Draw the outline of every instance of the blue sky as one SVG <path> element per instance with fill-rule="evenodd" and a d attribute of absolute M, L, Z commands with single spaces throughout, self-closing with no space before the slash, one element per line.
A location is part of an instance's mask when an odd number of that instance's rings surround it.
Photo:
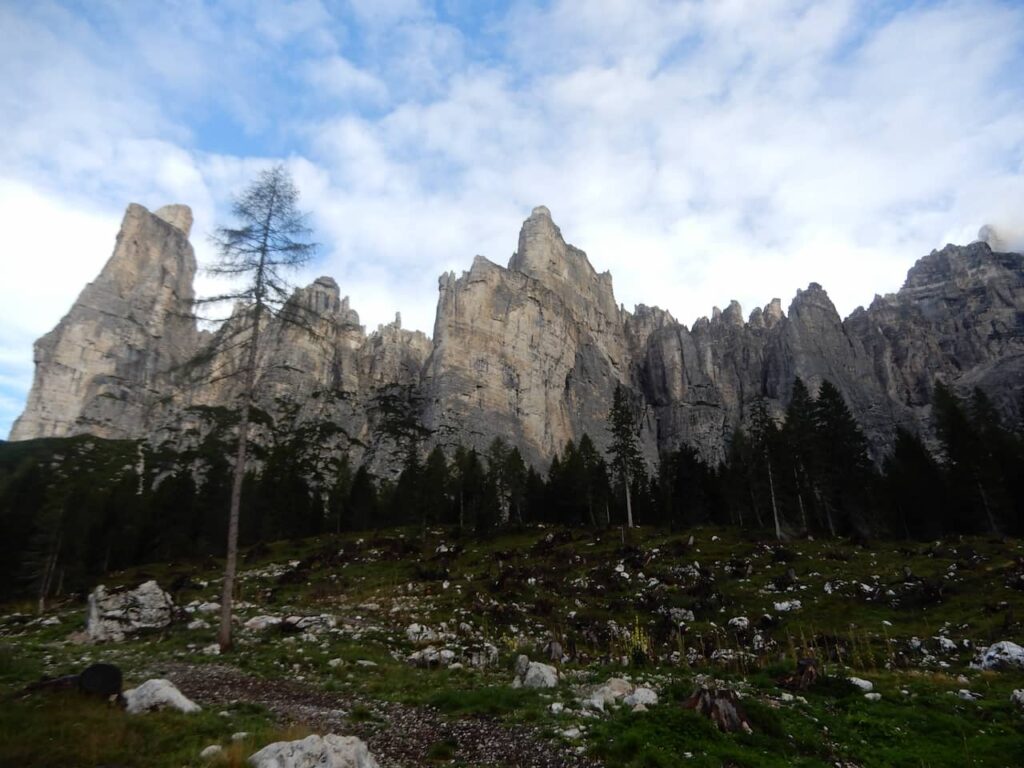
<path fill-rule="evenodd" d="M 379 0 L 268 2 L 60 2 L 7 0 L 0 9 L 0 220 L 5 235 L 0 267 L 0 436 L 20 411 L 32 376 L 31 342 L 53 327 L 109 255 L 126 204 L 188 203 L 197 217 L 192 238 L 201 262 L 211 257 L 206 234 L 225 219 L 229 198 L 269 162 L 288 162 L 323 247 L 318 263 L 297 281 L 332 274 L 370 329 L 401 311 L 405 325 L 431 332 L 439 273 L 466 269 L 477 252 L 503 264 L 515 247 L 518 227 L 534 205 L 546 204 L 568 240 L 587 251 L 596 268 L 611 270 L 620 301 L 661 305 L 687 324 L 736 298 L 748 312 L 778 295 L 786 306 L 797 289 L 820 281 L 844 315 L 879 292 L 895 291 L 916 258 L 947 242 L 967 242 L 988 222 L 1012 248 L 1024 244 L 1024 7 L 1015 2 L 880 2 L 777 0 L 522 2 Z"/>

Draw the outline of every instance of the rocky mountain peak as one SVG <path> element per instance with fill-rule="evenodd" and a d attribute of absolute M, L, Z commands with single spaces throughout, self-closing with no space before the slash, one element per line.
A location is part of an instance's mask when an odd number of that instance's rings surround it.
<path fill-rule="evenodd" d="M 159 218 L 178 229 L 184 234 L 186 238 L 190 236 L 193 220 L 192 210 L 189 206 L 181 204 L 172 204 L 161 207 L 153 214 Z"/>

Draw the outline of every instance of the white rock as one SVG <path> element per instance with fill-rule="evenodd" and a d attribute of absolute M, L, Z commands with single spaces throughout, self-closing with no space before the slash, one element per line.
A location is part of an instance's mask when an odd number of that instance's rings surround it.
<path fill-rule="evenodd" d="M 217 602 L 205 602 L 197 606 L 196 610 L 198 613 L 209 614 L 215 614 L 220 612 L 222 606 Z"/>
<path fill-rule="evenodd" d="M 593 699 L 600 699 L 606 705 L 612 705 L 623 699 L 634 691 L 634 686 L 628 681 L 621 678 L 609 678 L 605 683 L 595 689 L 592 694 Z"/>
<path fill-rule="evenodd" d="M 436 642 L 438 638 L 437 634 L 427 626 L 417 623 L 413 623 L 406 628 L 405 633 L 409 641 L 416 644 Z"/>
<path fill-rule="evenodd" d="M 625 697 L 624 704 L 635 708 L 639 705 L 643 705 L 645 708 L 658 704 L 658 697 L 656 692 L 649 688 L 643 687 L 637 687 L 632 693 Z"/>
<path fill-rule="evenodd" d="M 957 653 L 958 647 L 954 641 L 947 637 L 940 636 L 936 638 L 938 643 L 940 650 L 947 653 Z"/>
<path fill-rule="evenodd" d="M 580 738 L 582 734 L 580 728 L 574 726 L 566 729 L 561 732 L 561 734 L 565 739 L 575 740 Z"/>
<path fill-rule="evenodd" d="M 250 736 L 249 732 L 240 731 L 232 734 L 231 739 L 235 742 L 242 741 L 246 739 Z"/>
<path fill-rule="evenodd" d="M 377 663 L 371 660 L 359 659 L 354 663 L 358 666 L 369 668 L 378 666 Z"/>
<path fill-rule="evenodd" d="M 126 711 L 130 714 L 139 714 L 150 711 L 169 708 L 186 713 L 192 713 L 201 711 L 200 707 L 186 697 L 169 681 L 165 679 L 151 679 L 139 686 L 124 692 Z"/>
<path fill-rule="evenodd" d="M 201 619 L 197 619 L 190 621 L 187 625 L 187 630 L 200 630 L 209 629 L 210 625 L 208 622 Z"/>
<path fill-rule="evenodd" d="M 1019 670 L 1024 669 L 1024 648 L 1010 641 L 1000 641 L 985 649 L 978 657 L 972 666 L 987 670 Z"/>
<path fill-rule="evenodd" d="M 97 586 L 89 596 L 86 633 L 91 641 L 122 641 L 125 635 L 147 629 L 163 629 L 172 622 L 174 606 L 171 596 L 160 588 L 156 581 L 150 580 L 131 590 L 119 590 L 108 593 L 103 585 Z"/>
<path fill-rule="evenodd" d="M 243 626 L 248 630 L 258 632 L 263 631 L 271 627 L 279 625 L 282 621 L 280 617 L 267 615 L 260 615 L 251 618 L 245 622 Z"/>
<path fill-rule="evenodd" d="M 334 629 L 337 625 L 337 621 L 335 617 L 327 614 L 307 616 L 289 616 L 283 619 L 281 623 L 286 627 L 302 632 L 314 634 Z"/>
<path fill-rule="evenodd" d="M 343 660 L 340 658 L 331 658 L 327 663 L 330 668 L 337 668 L 343 664 Z"/>
<path fill-rule="evenodd" d="M 556 715 L 562 713 L 564 709 L 564 705 L 560 702 L 554 702 L 549 705 L 549 710 L 551 714 Z"/>
<path fill-rule="evenodd" d="M 1011 693 L 1010 702 L 1022 710 L 1024 710 L 1024 689 L 1016 689 Z"/>
<path fill-rule="evenodd" d="M 221 651 L 219 644 L 215 643 L 205 646 L 202 651 L 204 655 L 220 655 Z"/>
<path fill-rule="evenodd" d="M 882 698 L 880 693 L 874 692 L 864 693 L 864 699 L 871 701 L 878 701 Z"/>
<path fill-rule="evenodd" d="M 538 662 L 531 662 L 526 655 L 520 655 L 517 660 L 515 670 L 515 677 L 512 683 L 512 687 L 541 688 L 552 688 L 558 686 L 558 672 L 555 667 Z"/>
<path fill-rule="evenodd" d="M 213 745 L 209 745 L 200 752 L 199 757 L 204 760 L 212 760 L 220 756 L 223 752 L 223 747 L 219 745 L 215 744 Z"/>
<path fill-rule="evenodd" d="M 984 697 L 979 694 L 971 691 L 967 689 L 960 689 L 957 694 L 958 698 L 967 701 L 976 701 Z"/>
<path fill-rule="evenodd" d="M 735 631 L 741 632 L 747 630 L 750 625 L 749 619 L 744 616 L 738 616 L 728 620 L 728 626 Z"/>
<path fill-rule="evenodd" d="M 248 762 L 254 768 L 379 768 L 378 764 L 368 750 L 366 744 L 357 737 L 329 734 L 323 737 L 312 735 L 301 740 L 286 742 L 276 742 L 267 746 L 248 758 Z"/>
<path fill-rule="evenodd" d="M 869 692 L 873 690 L 873 683 L 858 677 L 848 677 L 847 680 L 862 691 Z"/>
<path fill-rule="evenodd" d="M 669 616 L 676 625 L 695 621 L 695 616 L 691 610 L 679 608 L 671 608 L 669 611 Z"/>
<path fill-rule="evenodd" d="M 774 609 L 778 612 L 788 612 L 798 610 L 802 608 L 802 604 L 800 600 L 794 600 L 796 599 L 774 603 Z"/>

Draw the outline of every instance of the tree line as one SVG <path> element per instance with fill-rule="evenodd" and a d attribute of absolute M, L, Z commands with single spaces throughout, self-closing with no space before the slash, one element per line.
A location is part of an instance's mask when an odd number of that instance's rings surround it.
<path fill-rule="evenodd" d="M 933 403 L 935 442 L 929 449 L 914 433 L 897 429 L 893 449 L 880 465 L 869 460 L 867 440 L 836 387 L 825 381 L 814 395 L 798 378 L 783 418 L 773 418 L 764 399 L 755 400 L 742 427 L 733 434 L 724 462 L 712 466 L 686 445 L 662 456 L 655 467 L 645 467 L 632 440 L 623 392 L 608 419 L 612 449 L 603 453 L 588 434 L 566 444 L 544 472 L 528 464 L 517 448 L 498 438 L 484 451 L 459 446 L 448 453 L 436 446 L 425 455 L 410 446 L 394 479 L 374 477 L 366 466 L 353 467 L 346 456 L 337 460 L 329 486 L 312 481 L 301 437 L 260 450 L 260 472 L 250 467 L 242 484 L 239 541 L 244 546 L 275 540 L 402 526 L 417 532 L 440 525 L 455 535 L 480 536 L 541 523 L 594 528 L 628 526 L 630 514 L 637 524 L 682 529 L 704 524 L 728 525 L 783 538 L 807 535 L 928 539 L 954 534 L 1024 535 L 1024 429 L 1004 422 L 988 398 L 978 390 L 964 400 L 939 383 Z M 104 573 L 140 563 L 222 555 L 234 476 L 227 449 L 213 445 L 188 460 L 149 452 L 136 442 L 77 438 L 0 444 L 0 597 L 27 595 L 45 597 L 91 587 Z"/>

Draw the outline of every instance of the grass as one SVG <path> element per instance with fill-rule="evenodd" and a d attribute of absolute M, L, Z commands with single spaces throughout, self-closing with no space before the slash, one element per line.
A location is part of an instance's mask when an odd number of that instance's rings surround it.
<path fill-rule="evenodd" d="M 624 546 L 620 533 L 548 529 L 507 534 L 483 541 L 459 540 L 450 532 L 388 531 L 272 543 L 244 562 L 239 598 L 256 604 L 242 616 L 328 613 L 342 618 L 343 628 L 310 641 L 270 630 L 260 635 L 239 634 L 238 651 L 228 657 L 205 657 L 198 651 L 213 641 L 214 630 L 172 629 L 108 646 L 77 645 L 67 637 L 84 622 L 83 604 L 73 600 L 53 608 L 62 623 L 45 627 L 22 616 L 0 620 L 0 765 L 197 765 L 199 750 L 215 742 L 225 746 L 227 764 L 285 734 L 266 712 L 232 708 L 232 717 L 162 713 L 137 717 L 75 698 L 15 696 L 30 680 L 74 672 L 91 661 L 110 661 L 124 668 L 129 685 L 168 661 L 231 664 L 256 677 L 287 679 L 359 699 L 431 707 L 452 718 L 486 718 L 541 725 L 550 734 L 575 724 L 584 725 L 583 746 L 609 766 L 822 766 L 845 762 L 863 767 L 1013 766 L 1024 762 L 1024 715 L 1010 708 L 1010 691 L 1024 687 L 1024 672 L 980 673 L 969 668 L 974 646 L 1005 638 L 1024 644 L 1024 593 L 1006 585 L 1024 551 L 1019 541 L 978 539 L 932 543 L 876 542 L 867 547 L 832 541 L 790 541 L 782 558 L 775 545 L 729 529 L 707 528 L 676 534 L 643 529 L 631 532 Z M 446 628 L 457 644 L 469 637 L 485 639 L 501 649 L 499 666 L 484 670 L 414 669 L 404 659 L 415 648 L 403 631 L 411 622 Z M 547 712 L 552 701 L 573 705 L 581 687 L 625 674 L 657 688 L 661 702 L 643 714 L 619 709 L 597 719 Z M 680 707 L 702 675 L 710 675 L 742 690 L 754 733 L 721 735 L 708 721 Z M 537 660 L 552 634 L 574 653 L 558 689 L 541 691 L 511 689 L 511 664 L 521 651 Z M 204 560 L 112 573 L 106 584 L 137 584 L 144 573 L 162 580 L 184 572 L 194 581 L 177 596 L 180 604 L 216 598 L 219 563 Z M 785 700 L 778 682 L 807 654 L 819 658 L 823 679 L 799 699 Z M 642 667 L 618 662 L 630 647 L 623 634 L 639 627 L 650 637 L 653 656 Z M 918 578 L 944 586 L 939 600 L 920 600 L 905 587 L 904 566 Z M 883 699 L 872 703 L 844 679 L 851 673 L 871 680 Z M 426 758 L 438 764 L 457 759 L 457 745 L 437 742 Z M 666 617 L 670 608 L 693 610 L 695 617 L 680 634 Z M 358 704 L 348 720 L 373 726 L 374 709 Z M 729 665 L 710 662 L 714 650 L 748 653 Z M 749 559 L 750 576 L 731 574 L 726 563 Z M 790 614 L 775 610 L 774 603 L 796 598 L 803 606 Z M 267 566 L 300 560 L 300 567 L 281 577 Z M 736 631 L 727 624 L 734 615 L 750 619 L 750 631 Z M 254 733 L 245 745 L 230 744 L 230 734 L 241 729 Z M 957 642 L 956 653 L 939 653 L 936 636 Z M 957 698 L 960 688 L 983 695 L 976 703 Z M 789 588 L 776 585 L 791 567 L 797 579 Z M 704 656 L 691 667 L 684 659 L 697 648 Z M 710 577 L 695 585 L 690 566 Z M 442 542 L 458 551 L 444 555 L 435 551 Z M 915 637 L 924 643 L 924 651 L 910 650 Z"/>

